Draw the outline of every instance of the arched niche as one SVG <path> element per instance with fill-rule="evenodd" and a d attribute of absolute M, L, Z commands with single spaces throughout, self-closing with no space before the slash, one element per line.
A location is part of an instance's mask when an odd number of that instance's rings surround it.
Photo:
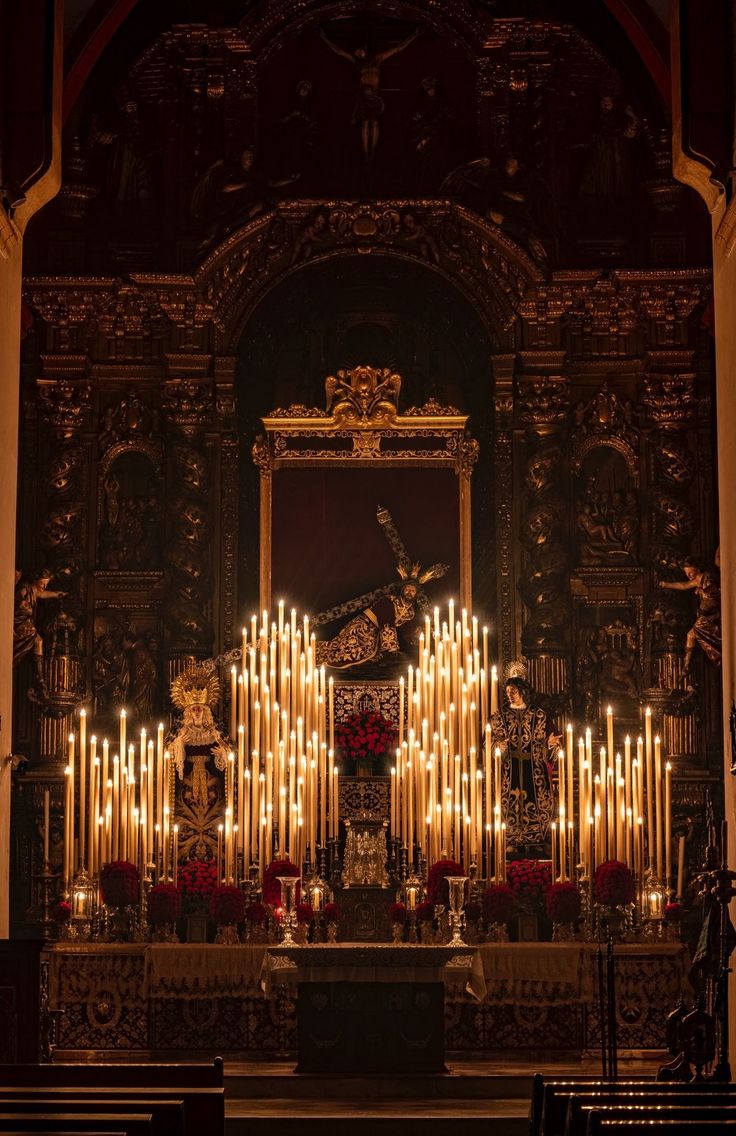
<path fill-rule="evenodd" d="M 605 441 L 589 439 L 576 457 L 576 516 L 578 563 L 585 566 L 602 565 L 622 565 L 639 563 L 640 553 L 640 514 L 638 461 L 630 446 L 620 438 L 611 437 Z"/>
<path fill-rule="evenodd" d="M 239 482 L 239 603 L 243 608 L 257 601 L 259 572 L 258 535 L 258 472 L 252 463 L 247 442 L 259 432 L 261 418 L 294 404 L 325 409 L 324 378 L 340 369 L 361 364 L 390 367 L 402 376 L 400 412 L 433 399 L 470 416 L 469 428 L 474 438 L 490 438 L 493 428 L 492 376 L 488 358 L 492 347 L 487 327 L 462 292 L 425 266 L 387 255 L 367 258 L 354 255 L 305 265 L 274 287 L 249 318 L 240 341 L 236 371 L 236 400 L 239 431 L 246 444 L 241 447 Z M 473 476 L 472 509 L 474 606 L 491 612 L 494 514 L 491 446 L 485 445 Z M 414 555 L 432 558 L 431 539 L 426 549 L 417 549 Z M 298 574 L 297 554 L 293 564 Z"/>
<path fill-rule="evenodd" d="M 97 568 L 106 573 L 147 573 L 160 571 L 162 566 L 162 537 L 159 520 L 162 490 L 160 456 L 156 446 L 142 441 L 137 443 L 119 442 L 110 447 L 100 464 L 98 485 L 97 520 Z"/>

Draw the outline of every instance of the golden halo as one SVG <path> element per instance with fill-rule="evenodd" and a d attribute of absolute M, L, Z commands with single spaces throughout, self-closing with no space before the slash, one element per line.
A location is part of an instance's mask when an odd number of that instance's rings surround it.
<path fill-rule="evenodd" d="M 171 700 L 176 707 L 182 710 L 189 706 L 196 704 L 211 706 L 218 701 L 220 693 L 220 681 L 211 664 L 204 663 L 191 666 L 177 676 L 171 684 Z"/>

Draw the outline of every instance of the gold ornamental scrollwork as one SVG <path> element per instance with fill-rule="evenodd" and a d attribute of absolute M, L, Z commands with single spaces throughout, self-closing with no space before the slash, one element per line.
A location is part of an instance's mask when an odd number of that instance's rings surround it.
<path fill-rule="evenodd" d="M 387 368 L 377 368 L 361 365 L 348 370 L 339 370 L 335 376 L 328 376 L 325 383 L 327 407 L 337 424 L 344 425 L 376 426 L 392 423 L 397 417 L 401 377 Z"/>

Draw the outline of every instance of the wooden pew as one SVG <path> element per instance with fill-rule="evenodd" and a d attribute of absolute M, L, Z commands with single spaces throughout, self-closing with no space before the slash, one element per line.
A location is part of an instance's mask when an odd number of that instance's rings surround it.
<path fill-rule="evenodd" d="M 184 1136 L 184 1101 L 164 1097 L 152 1099 L 149 1090 L 144 1097 L 132 1098 L 128 1093 L 123 1097 L 118 1089 L 115 1097 L 104 1097 L 96 1090 L 91 1090 L 84 1096 L 77 1095 L 73 1097 L 61 1097 L 55 1091 L 48 1093 L 40 1092 L 28 1097 L 28 1090 L 24 1090 L 25 1096 L 4 1097 L 0 1089 L 0 1111 L 15 1111 L 30 1114 L 41 1114 L 74 1113 L 79 1115 L 93 1113 L 114 1115 L 121 1113 L 139 1112 L 151 1115 L 153 1136 Z"/>
<path fill-rule="evenodd" d="M 656 1111 L 682 1108 L 717 1109 L 736 1109 L 736 1095 L 732 1093 L 707 1093 L 707 1100 L 702 1100 L 704 1093 L 690 1093 L 686 1084 L 679 1084 L 670 1092 L 655 1093 L 635 1092 L 624 1095 L 613 1093 L 572 1094 L 568 1099 L 567 1119 L 564 1129 L 564 1136 L 586 1136 L 588 1119 L 591 1109 L 605 1111 L 609 1109 L 622 1109 Z"/>
<path fill-rule="evenodd" d="M 590 1119 L 590 1136 L 697 1136 L 701 1132 L 705 1132 L 707 1136 L 732 1136 L 734 1129 L 734 1120 L 703 1119 L 697 1120 L 668 1120 L 662 1119 L 634 1120 L 625 1120 L 606 1118 L 594 1113 Z"/>
<path fill-rule="evenodd" d="M 209 1063 L 191 1063 L 133 1064 L 121 1063 L 13 1064 L 0 1065 L 0 1085 L 27 1086 L 65 1086 L 154 1087 L 224 1088 L 224 1062 L 220 1056 Z"/>
<path fill-rule="evenodd" d="M 67 1132 L 73 1129 L 81 1134 L 98 1133 L 124 1132 L 126 1136 L 153 1136 L 153 1123 L 150 1113 L 124 1113 L 108 1114 L 99 1112 L 86 1114 L 72 1113 L 38 1114 L 0 1111 L 0 1133 L 4 1135 L 10 1132 L 23 1133 L 34 1133 L 45 1132 L 54 1133 Z"/>
<path fill-rule="evenodd" d="M 144 1101 L 175 1100 L 183 1106 L 183 1136 L 199 1136 L 203 1133 L 222 1133 L 224 1125 L 224 1089 L 207 1087 L 203 1088 L 167 1087 L 111 1087 L 106 1084 L 94 1087 L 68 1085 L 55 1087 L 39 1087 L 32 1089 L 36 1098 L 53 1098 L 62 1101 L 70 1099 L 87 1099 L 99 1101 L 101 1110 L 107 1106 L 108 1100 L 124 1097 L 131 1107 L 140 1108 Z M 28 1097 L 29 1087 L 0 1086 L 0 1108 L 14 1099 Z"/>
<path fill-rule="evenodd" d="M 724 1106 L 705 1106 L 701 1103 L 686 1105 L 641 1106 L 624 1104 L 600 1105 L 593 1107 L 582 1107 L 580 1111 L 578 1132 L 583 1136 L 591 1136 L 603 1121 L 613 1121 L 617 1123 L 644 1124 L 654 1121 L 672 1121 L 670 1122 L 711 1120 L 729 1124 L 732 1132 L 736 1131 L 736 1104 Z"/>
<path fill-rule="evenodd" d="M 530 1136 L 561 1136 L 565 1129 L 569 1096 L 576 1094 L 604 1092 L 612 1096 L 626 1097 L 632 1093 L 651 1093 L 655 1095 L 686 1090 L 698 1093 L 736 1093 L 736 1084 L 709 1082 L 700 1082 L 689 1084 L 679 1082 L 635 1081 L 608 1081 L 580 1079 L 576 1080 L 545 1081 L 541 1075 L 535 1073 L 530 1108 Z"/>

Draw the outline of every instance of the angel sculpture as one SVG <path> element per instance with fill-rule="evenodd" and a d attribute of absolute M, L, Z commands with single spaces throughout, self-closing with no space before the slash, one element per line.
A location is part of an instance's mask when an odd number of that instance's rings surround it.
<path fill-rule="evenodd" d="M 378 505 L 377 519 L 389 544 L 396 556 L 399 581 L 385 585 L 319 614 L 314 621 L 314 626 L 322 626 L 356 612 L 333 638 L 316 644 L 316 664 L 338 669 L 346 669 L 376 661 L 388 654 L 395 654 L 400 651 L 399 628 L 415 620 L 418 614 L 427 610 L 431 604 L 422 585 L 445 575 L 450 566 L 438 563 L 425 570 L 411 561 L 387 508 Z"/>

